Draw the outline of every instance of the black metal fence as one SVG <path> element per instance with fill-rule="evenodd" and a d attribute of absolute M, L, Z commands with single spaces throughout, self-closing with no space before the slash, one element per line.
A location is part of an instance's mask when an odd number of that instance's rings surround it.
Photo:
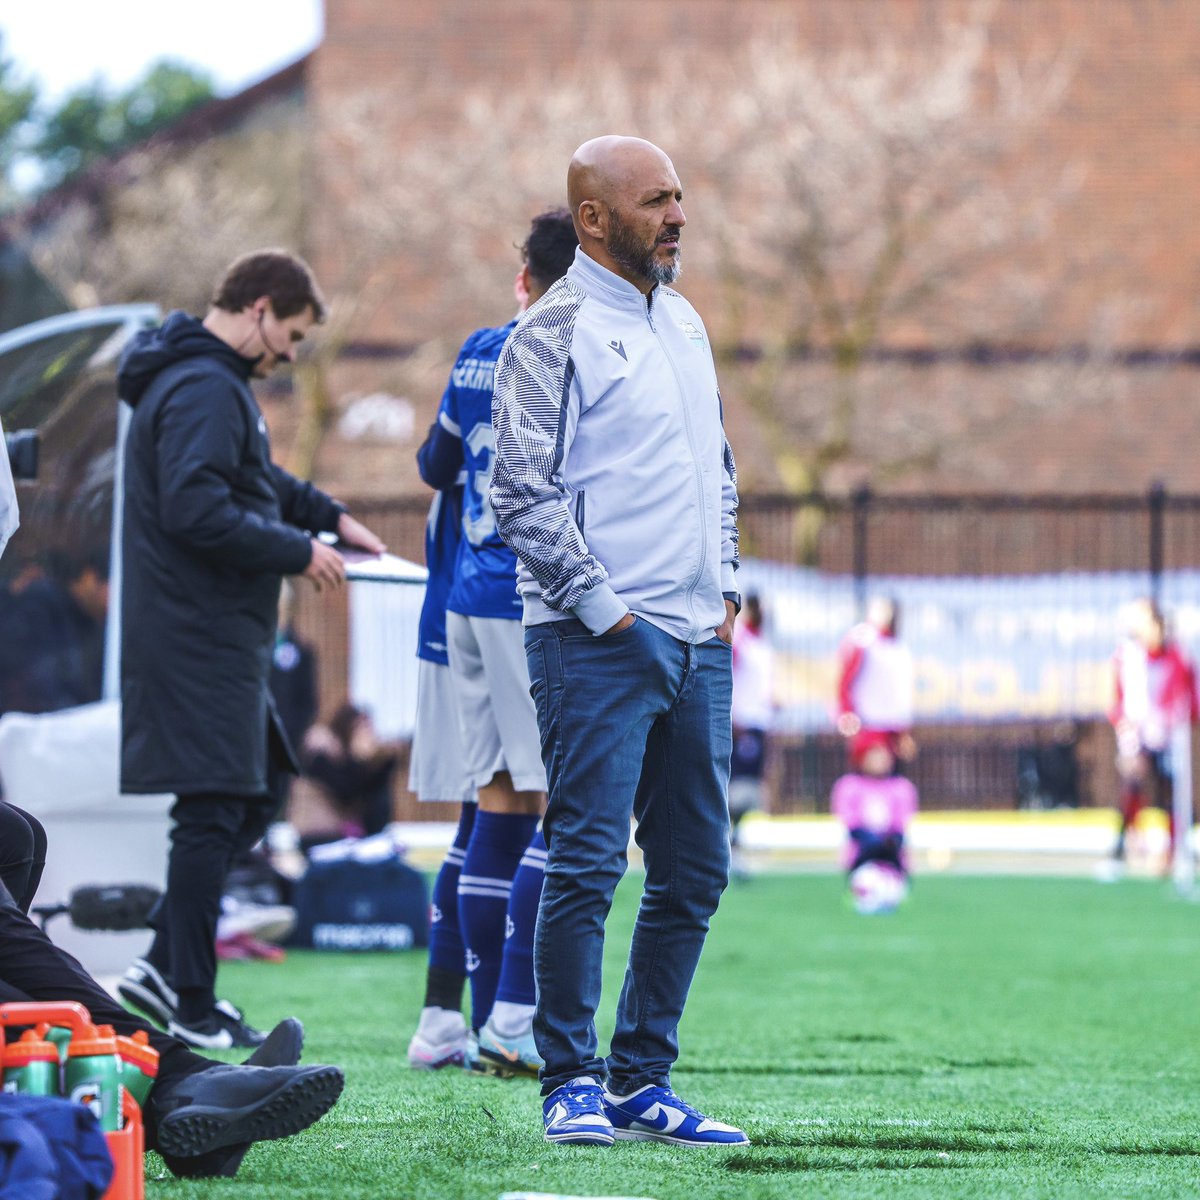
<path fill-rule="evenodd" d="M 889 495 L 863 490 L 847 497 L 764 495 L 743 497 L 740 516 L 744 584 L 762 593 L 778 657 L 781 706 L 771 765 L 773 805 L 781 812 L 823 811 L 834 779 L 844 770 L 844 748 L 831 725 L 837 643 L 876 589 L 899 597 L 904 615 L 901 637 L 912 638 L 918 667 L 917 731 L 920 752 L 911 769 L 925 808 L 993 808 L 1058 803 L 1109 804 L 1113 798 L 1112 741 L 1104 715 L 1109 685 L 1107 664 L 1120 633 L 1120 606 L 1138 596 L 1152 596 L 1166 608 L 1180 639 L 1194 654 L 1200 647 L 1200 496 L 1176 496 L 1155 485 L 1140 495 Z M 349 612 L 344 595 L 333 603 L 304 601 L 299 626 L 317 645 L 325 707 L 348 693 Z M 353 506 L 396 553 L 420 561 L 427 502 L 413 498 Z M 398 673 L 413 667 L 412 659 L 393 664 Z"/>
<path fill-rule="evenodd" d="M 847 497 L 764 495 L 743 497 L 739 517 L 744 555 L 784 563 L 807 564 L 830 573 L 853 575 L 861 598 L 875 575 L 1004 576 L 1075 572 L 1143 572 L 1147 592 L 1159 600 L 1166 571 L 1200 566 L 1200 496 L 1172 495 L 1157 483 L 1138 495 L 886 495 L 864 488 Z"/>
<path fill-rule="evenodd" d="M 775 613 L 776 641 L 801 645 L 789 691 L 819 695 L 825 718 L 788 722 L 786 704 L 775 746 L 774 795 L 780 811 L 823 811 L 834 779 L 845 769 L 845 749 L 831 728 L 834 638 L 863 613 L 869 595 L 878 589 L 901 598 L 908 636 L 918 643 L 918 757 L 910 769 L 927 809 L 1112 803 L 1116 788 L 1112 739 L 1105 713 L 1112 690 L 1108 661 L 1121 634 L 1120 606 L 1138 596 L 1150 596 L 1166 608 L 1178 636 L 1197 657 L 1200 638 L 1200 497 L 1172 495 L 1156 484 L 1139 495 L 884 495 L 864 489 L 846 498 L 769 496 L 747 497 L 742 508 L 743 552 Z M 789 634 L 780 599 L 794 607 L 806 589 L 836 615 L 826 626 Z M 944 669 L 935 681 L 929 668 L 938 663 Z"/>

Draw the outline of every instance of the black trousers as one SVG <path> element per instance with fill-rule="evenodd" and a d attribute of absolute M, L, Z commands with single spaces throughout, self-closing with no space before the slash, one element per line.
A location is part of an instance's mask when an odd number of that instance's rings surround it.
<path fill-rule="evenodd" d="M 259 796 L 235 796 L 223 794 L 180 795 L 171 810 L 172 826 L 165 894 L 151 919 L 156 935 L 146 958 L 179 994 L 179 1018 L 186 1024 L 203 1018 L 215 1004 L 216 955 L 215 938 L 225 881 L 235 857 L 258 842 L 274 817 L 278 801 L 269 793 Z"/>
<path fill-rule="evenodd" d="M 95 981 L 77 960 L 50 941 L 46 934 L 25 914 L 33 893 L 18 902 L 13 889 L 29 888 L 26 861 L 37 856 L 40 845 L 43 862 L 46 843 L 45 833 L 36 819 L 0 801 L 0 1003 L 24 1001 L 76 1001 L 87 1007 L 95 1023 L 111 1025 L 119 1034 L 130 1035 L 140 1030 L 147 1033 L 151 1044 L 161 1055 L 157 1086 L 211 1066 L 212 1062 L 195 1054 L 179 1040 L 160 1031 L 125 1009 Z"/>
<path fill-rule="evenodd" d="M 0 801 L 0 875 L 11 897 L 23 912 L 28 912 L 42 876 L 46 859 L 47 841 L 44 829 L 34 817 L 13 805 Z"/>

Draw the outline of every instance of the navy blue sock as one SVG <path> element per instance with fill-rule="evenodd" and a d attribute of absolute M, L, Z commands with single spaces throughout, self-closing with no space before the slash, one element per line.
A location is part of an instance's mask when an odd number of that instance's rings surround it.
<path fill-rule="evenodd" d="M 480 811 L 477 815 L 460 874 L 458 891 L 459 923 L 466 949 L 466 963 L 472 998 L 472 1028 L 480 1029 L 491 1011 L 503 958 L 507 910 L 513 877 L 537 824 L 538 817 L 515 814 L 499 814 Z"/>
<path fill-rule="evenodd" d="M 506 929 L 507 934 L 500 977 L 495 1000 L 531 1006 L 535 1003 L 533 960 L 534 932 L 546 866 L 547 848 L 542 832 L 539 827 L 535 832 L 514 877 L 510 896 Z"/>
<path fill-rule="evenodd" d="M 457 894 L 461 868 L 475 820 L 476 804 L 463 804 L 454 839 L 435 880 L 432 895 L 429 959 L 425 1004 L 449 1009 L 461 1009 L 462 993 L 466 977 L 465 949 L 459 923 Z"/>

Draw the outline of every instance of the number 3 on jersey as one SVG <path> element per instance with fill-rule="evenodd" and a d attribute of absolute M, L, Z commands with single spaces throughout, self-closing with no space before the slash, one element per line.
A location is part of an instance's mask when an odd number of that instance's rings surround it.
<path fill-rule="evenodd" d="M 496 520 L 488 495 L 495 465 L 495 435 L 491 424 L 481 422 L 474 426 L 465 440 L 465 445 L 469 454 L 468 465 L 470 488 L 464 505 L 463 520 L 464 535 L 473 546 L 480 546 L 496 532 Z"/>

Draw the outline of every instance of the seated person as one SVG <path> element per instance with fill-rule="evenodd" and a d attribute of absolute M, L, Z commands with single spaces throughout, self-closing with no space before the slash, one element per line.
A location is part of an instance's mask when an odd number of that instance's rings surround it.
<path fill-rule="evenodd" d="M 157 1150 L 175 1175 L 184 1176 L 234 1176 L 251 1142 L 281 1138 L 308 1128 L 334 1105 L 345 1083 L 341 1069 L 331 1066 L 298 1066 L 303 1028 L 293 1018 L 281 1023 L 243 1066 L 217 1063 L 193 1053 L 183 1042 L 151 1026 L 122 1007 L 69 955 L 56 946 L 27 916 L 45 864 L 46 838 L 37 819 L 0 800 L 0 1003 L 27 1001 L 76 1001 L 87 1007 L 95 1023 L 110 1025 L 121 1035 L 144 1031 L 159 1055 L 159 1071 L 143 1111 L 147 1148 Z"/>
<path fill-rule="evenodd" d="M 4 637 L 0 652 L 0 712 L 47 713 L 98 701 L 102 693 L 104 644 L 109 595 L 107 546 L 95 553 L 74 556 L 57 555 L 5 598 Z"/>
<path fill-rule="evenodd" d="M 304 739 L 304 766 L 306 776 L 322 785 L 339 819 L 341 837 L 371 836 L 383 832 L 392 819 L 392 780 L 398 764 L 398 752 L 395 746 L 381 741 L 368 711 L 349 703 L 340 706 L 326 725 L 313 725 Z"/>
<path fill-rule="evenodd" d="M 831 793 L 831 811 L 846 828 L 848 836 L 843 859 L 855 906 L 861 912 L 878 912 L 894 910 L 908 893 L 908 861 L 905 843 L 906 830 L 919 805 L 913 782 L 895 773 L 895 759 L 887 742 L 883 737 L 863 748 L 857 771 L 838 778 Z"/>

